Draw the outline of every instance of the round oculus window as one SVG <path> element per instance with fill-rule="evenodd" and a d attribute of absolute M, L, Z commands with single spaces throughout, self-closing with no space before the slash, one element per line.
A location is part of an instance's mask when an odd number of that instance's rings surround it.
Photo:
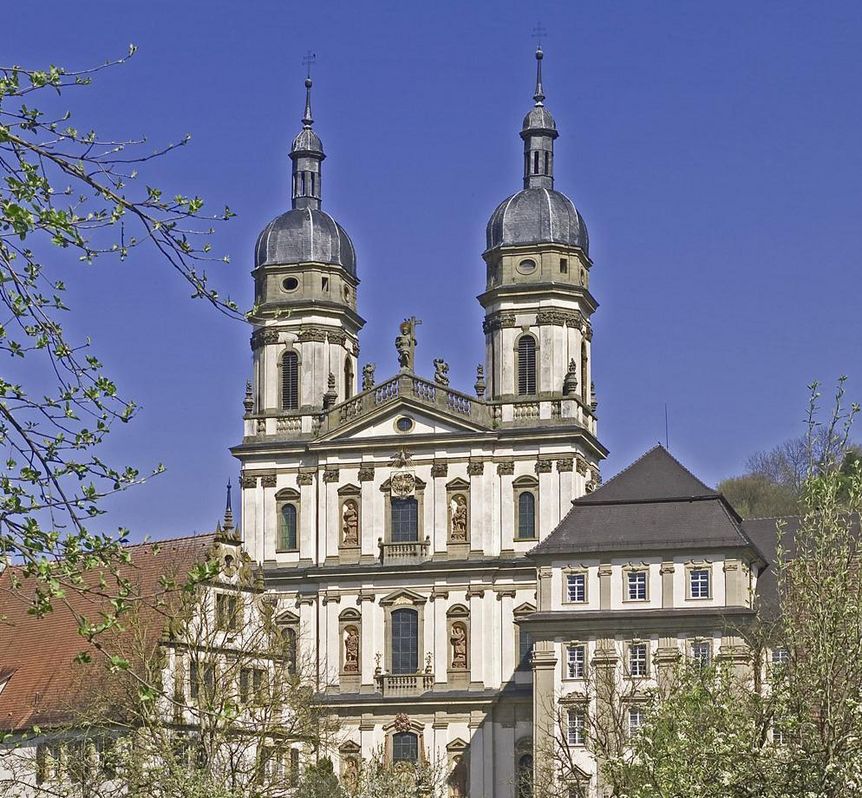
<path fill-rule="evenodd" d="M 283 290 L 290 292 L 295 291 L 299 285 L 298 279 L 294 277 L 288 277 L 282 282 Z"/>
<path fill-rule="evenodd" d="M 396 420 L 395 424 L 396 428 L 399 432 L 405 433 L 411 431 L 415 425 L 414 419 L 407 417 L 401 417 Z"/>
<path fill-rule="evenodd" d="M 517 269 L 520 273 L 525 274 L 529 274 L 533 273 L 536 269 L 536 262 L 531 259 L 525 259 L 518 264 Z"/>

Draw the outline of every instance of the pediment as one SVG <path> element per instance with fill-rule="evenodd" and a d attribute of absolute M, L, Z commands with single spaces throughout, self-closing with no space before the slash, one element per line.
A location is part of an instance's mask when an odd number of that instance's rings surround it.
<path fill-rule="evenodd" d="M 536 606 L 529 602 L 525 602 L 520 605 L 514 609 L 513 614 L 519 616 L 537 612 L 536 611 Z"/>
<path fill-rule="evenodd" d="M 487 428 L 484 424 L 473 421 L 470 417 L 452 411 L 445 405 L 429 405 L 407 397 L 399 397 L 376 409 L 372 409 L 355 417 L 332 432 L 322 434 L 321 440 L 338 440 L 392 437 L 396 436 L 403 439 L 407 443 L 412 435 L 473 433 Z M 407 431 L 398 428 L 397 423 L 401 418 L 409 418 L 413 423 Z"/>
<path fill-rule="evenodd" d="M 458 752 L 463 751 L 469 748 L 469 744 L 461 738 L 457 738 L 446 745 L 446 750 L 450 752 Z"/>
<path fill-rule="evenodd" d="M 395 591 L 380 599 L 380 606 L 386 606 L 405 605 L 403 606 L 422 604 L 426 603 L 428 598 L 407 588 Z"/>

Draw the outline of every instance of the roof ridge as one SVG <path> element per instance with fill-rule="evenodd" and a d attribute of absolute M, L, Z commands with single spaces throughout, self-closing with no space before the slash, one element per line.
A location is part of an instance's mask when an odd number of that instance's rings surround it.
<path fill-rule="evenodd" d="M 160 545 L 174 543 L 182 541 L 187 541 L 202 540 L 206 538 L 215 538 L 215 532 L 195 533 L 188 535 L 183 535 L 175 537 L 146 540 L 138 542 L 130 542 L 123 545 L 124 549 L 138 548 L 148 546 Z"/>
<path fill-rule="evenodd" d="M 660 443 L 654 446 L 645 452 L 639 457 L 613 476 L 608 481 L 603 483 L 595 492 L 604 489 L 610 485 L 633 468 L 650 454 L 657 449 L 663 448 Z"/>
<path fill-rule="evenodd" d="M 716 489 L 709 486 L 704 482 L 670 453 L 670 451 L 659 443 L 654 448 L 658 448 L 663 449 L 666 454 L 681 468 L 690 476 L 710 493 L 716 495 L 721 495 Z"/>

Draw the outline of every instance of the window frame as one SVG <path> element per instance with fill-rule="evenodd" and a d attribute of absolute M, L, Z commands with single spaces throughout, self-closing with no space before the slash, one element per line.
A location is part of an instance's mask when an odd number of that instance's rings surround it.
<path fill-rule="evenodd" d="M 301 359 L 299 353 L 293 349 L 285 349 L 279 359 L 279 408 L 283 411 L 298 411 L 301 405 L 300 390 Z M 286 366 L 289 362 L 293 371 L 293 383 L 288 391 L 288 380 L 291 375 Z"/>
<path fill-rule="evenodd" d="M 584 747 L 586 744 L 586 711 L 585 707 L 578 705 L 566 706 L 566 742 L 569 747 Z M 577 721 L 573 723 L 573 718 Z"/>
<path fill-rule="evenodd" d="M 640 640 L 634 640 L 628 643 L 626 653 L 626 675 L 630 678 L 647 678 L 650 674 L 650 648 L 648 642 Z M 638 655 L 635 659 L 636 652 L 643 652 L 643 657 Z M 637 673 L 633 665 L 637 662 Z"/>
<path fill-rule="evenodd" d="M 701 668 L 707 668 L 711 666 L 713 662 L 713 646 L 712 641 L 698 639 L 690 641 L 689 646 L 689 658 L 692 662 L 696 662 Z M 695 653 L 696 649 L 702 649 L 706 651 L 706 661 L 699 655 Z"/>
<path fill-rule="evenodd" d="M 516 395 L 520 397 L 534 397 L 538 395 L 538 378 L 539 344 L 535 335 L 528 332 L 519 336 L 515 343 L 515 367 Z M 526 345 L 528 341 L 533 345 L 530 350 Z M 531 357 L 533 363 L 523 363 Z"/>
<path fill-rule="evenodd" d="M 566 569 L 563 574 L 564 578 L 563 583 L 563 602 L 567 604 L 585 604 L 589 602 L 588 579 L 589 575 L 587 569 Z M 571 586 L 569 580 L 573 578 L 578 578 L 582 580 L 582 598 L 579 599 L 571 597 Z"/>
<path fill-rule="evenodd" d="M 705 562 L 699 562 L 686 564 L 686 598 L 689 600 L 699 601 L 708 600 L 713 598 L 713 576 L 711 563 Z M 694 574 L 706 573 L 706 595 L 695 595 L 694 584 Z"/>
<path fill-rule="evenodd" d="M 632 566 L 624 569 L 625 579 L 625 591 L 623 600 L 626 602 L 641 603 L 649 601 L 649 594 L 650 570 L 647 564 L 642 566 Z M 632 579 L 643 574 L 643 596 L 632 596 Z"/>
<path fill-rule="evenodd" d="M 582 680 L 587 678 L 587 647 L 585 643 L 578 641 L 573 641 L 565 644 L 565 658 L 563 663 L 564 671 L 564 679 L 569 680 Z M 580 662 L 572 659 L 572 651 L 581 651 Z M 579 664 L 580 669 L 578 673 L 573 673 L 572 668 L 573 664 Z"/>
<path fill-rule="evenodd" d="M 419 736 L 417 732 L 412 730 L 406 730 L 404 731 L 395 731 L 391 736 L 391 758 L 393 765 L 401 762 L 405 762 L 416 765 L 420 763 L 420 751 Z M 407 758 L 398 756 L 397 748 L 400 742 L 406 741 L 409 738 L 413 740 L 412 745 L 416 754 L 411 758 Z"/>
<path fill-rule="evenodd" d="M 419 609 L 413 606 L 399 606 L 390 613 L 388 634 L 389 638 L 389 670 L 391 674 L 400 675 L 411 675 L 419 673 L 422 665 L 420 640 L 422 635 L 420 626 L 421 620 Z M 401 626 L 400 619 L 411 616 L 415 619 L 415 634 L 412 640 L 414 652 L 398 650 L 399 662 L 396 666 L 396 628 Z M 403 660 L 412 655 L 416 664 L 412 670 L 403 670 Z M 399 635 L 399 641 L 403 638 Z"/>

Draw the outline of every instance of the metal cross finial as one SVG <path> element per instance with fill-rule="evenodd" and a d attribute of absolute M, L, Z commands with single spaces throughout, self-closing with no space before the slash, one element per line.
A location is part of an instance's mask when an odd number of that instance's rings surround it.
<path fill-rule="evenodd" d="M 311 78 L 311 68 L 312 64 L 316 62 L 316 54 L 309 50 L 303 58 L 302 62 L 307 68 L 307 78 Z"/>
<path fill-rule="evenodd" d="M 226 510 L 229 511 L 231 510 L 231 495 L 232 485 L 229 479 L 226 487 L 227 491 L 226 502 Z"/>
<path fill-rule="evenodd" d="M 532 37 L 537 40 L 537 49 L 540 50 L 542 49 L 542 40 L 547 36 L 547 32 L 544 26 L 540 22 L 533 28 Z"/>
<path fill-rule="evenodd" d="M 310 51 L 303 57 L 303 63 L 307 68 L 307 76 L 305 80 L 306 94 L 306 102 L 304 115 L 301 121 L 304 127 L 309 128 L 312 126 L 313 122 L 311 107 L 311 89 L 312 85 L 311 72 L 311 66 L 316 60 L 316 54 Z"/>

